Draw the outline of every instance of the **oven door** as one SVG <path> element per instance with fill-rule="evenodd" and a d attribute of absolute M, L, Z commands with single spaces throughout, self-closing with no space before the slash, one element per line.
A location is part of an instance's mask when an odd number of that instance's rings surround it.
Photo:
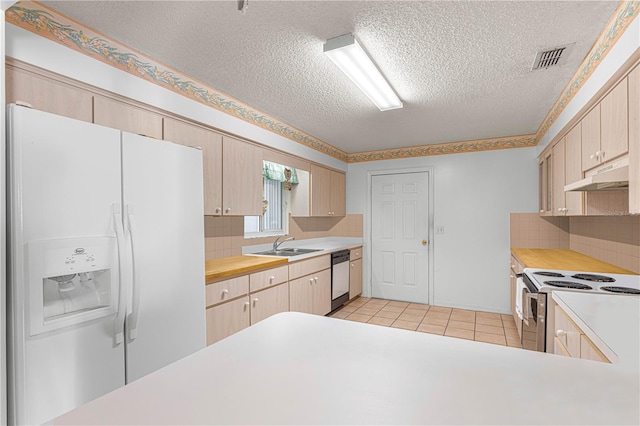
<path fill-rule="evenodd" d="M 523 313 L 521 344 L 524 349 L 544 352 L 546 347 L 546 299 L 547 293 L 539 292 L 536 287 L 525 274 L 523 280 L 526 286 L 522 293 L 523 301 L 522 299 Z"/>

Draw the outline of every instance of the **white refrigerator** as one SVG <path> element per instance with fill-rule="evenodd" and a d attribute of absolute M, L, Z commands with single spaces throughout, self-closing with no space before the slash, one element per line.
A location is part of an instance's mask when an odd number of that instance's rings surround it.
<path fill-rule="evenodd" d="M 200 150 L 71 119 L 11 104 L 7 110 L 8 178 L 8 348 L 9 423 L 24 424 L 42 423 L 205 347 L 205 307 L 202 155 Z"/>

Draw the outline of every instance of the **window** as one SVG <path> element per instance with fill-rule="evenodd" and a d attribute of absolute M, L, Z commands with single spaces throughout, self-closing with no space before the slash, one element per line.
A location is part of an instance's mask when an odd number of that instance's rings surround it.
<path fill-rule="evenodd" d="M 295 169 L 286 167 L 281 165 L 264 161 L 263 188 L 263 215 L 259 216 L 245 216 L 244 221 L 244 232 L 246 238 L 250 238 L 283 235 L 287 234 L 288 230 L 288 223 L 290 195 L 290 191 L 285 189 L 285 182 L 291 182 L 293 185 L 298 183 Z M 285 169 L 292 173 L 285 173 Z"/>

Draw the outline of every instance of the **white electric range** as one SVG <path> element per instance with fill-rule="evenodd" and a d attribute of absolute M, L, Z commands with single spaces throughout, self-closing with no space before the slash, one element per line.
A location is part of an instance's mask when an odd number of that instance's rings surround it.
<path fill-rule="evenodd" d="M 530 268 L 525 268 L 523 273 L 518 276 L 518 290 L 517 297 L 520 302 L 515 309 L 520 309 L 522 317 L 522 326 L 521 343 L 523 348 L 545 352 L 547 348 L 547 316 L 548 295 L 553 291 L 570 291 L 599 294 L 616 294 L 622 297 L 640 297 L 640 275 L 606 273 Z"/>

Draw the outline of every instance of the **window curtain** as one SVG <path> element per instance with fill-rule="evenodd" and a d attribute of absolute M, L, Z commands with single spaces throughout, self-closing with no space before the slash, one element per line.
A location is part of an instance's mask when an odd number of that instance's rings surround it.
<path fill-rule="evenodd" d="M 282 182 L 286 182 L 285 174 L 284 170 L 287 169 L 291 170 L 291 177 L 290 182 L 293 184 L 297 184 L 299 183 L 297 175 L 295 168 L 291 167 L 284 166 L 280 164 L 274 163 L 267 161 L 263 161 L 263 175 L 264 179 L 277 181 Z"/>

